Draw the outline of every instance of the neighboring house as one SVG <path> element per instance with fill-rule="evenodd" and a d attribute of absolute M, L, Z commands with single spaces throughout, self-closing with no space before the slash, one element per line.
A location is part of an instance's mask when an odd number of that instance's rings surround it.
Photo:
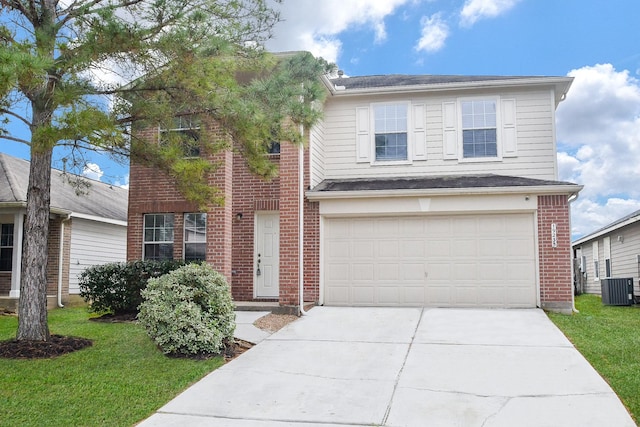
<path fill-rule="evenodd" d="M 68 176 L 59 170 L 52 170 L 51 187 L 51 207 L 47 273 L 47 291 L 48 305 L 64 304 L 72 297 L 79 294 L 78 275 L 86 268 L 92 265 L 126 260 L 127 190 L 97 181 L 85 180 L 91 185 L 81 194 L 77 194 L 75 188 L 69 183 Z M 29 175 L 30 162 L 0 153 L 0 307 L 15 309 L 20 293 L 20 273 L 24 218 L 26 211 L 26 197 Z"/>
<path fill-rule="evenodd" d="M 163 258 L 206 260 L 228 278 L 236 301 L 278 301 L 281 306 L 299 306 L 299 284 L 304 283 L 304 301 L 336 306 L 535 307 L 569 312 L 573 303 L 569 214 L 569 202 L 583 187 L 572 183 L 557 181 L 555 109 L 564 98 L 573 80 L 565 77 L 421 76 L 390 75 L 324 79 L 328 93 L 322 122 L 309 131 L 304 151 L 284 142 L 270 158 L 279 165 L 280 176 L 269 183 L 250 175 L 241 156 L 228 151 L 209 157 L 221 166 L 209 181 L 220 189 L 227 203 L 202 210 L 184 200 L 169 179 L 157 171 L 131 164 L 128 227 L 128 259 Z M 152 142 L 161 140 L 161 130 L 148 128 L 140 134 Z"/>
<path fill-rule="evenodd" d="M 576 281 L 582 285 L 582 291 L 588 293 L 601 294 L 601 279 L 612 278 L 633 278 L 635 296 L 640 295 L 640 288 L 637 283 L 640 276 L 640 211 L 636 211 L 624 217 L 573 242 L 573 250 L 576 268 Z"/>

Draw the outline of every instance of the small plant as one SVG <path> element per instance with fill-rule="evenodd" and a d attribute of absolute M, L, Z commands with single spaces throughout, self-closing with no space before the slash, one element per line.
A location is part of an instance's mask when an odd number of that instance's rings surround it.
<path fill-rule="evenodd" d="M 145 290 L 142 291 L 143 302 L 139 308 L 138 320 L 145 328 L 150 336 L 165 354 L 189 356 L 197 356 L 221 353 L 225 345 L 232 340 L 235 327 L 235 316 L 230 290 L 225 278 L 206 264 L 189 264 L 158 278 L 150 279 Z"/>
<path fill-rule="evenodd" d="M 182 261 L 169 260 L 165 261 L 144 261 L 140 260 L 124 263 L 114 263 L 92 266 L 81 273 L 79 283 L 80 295 L 86 302 L 90 302 L 90 311 L 98 313 L 129 314 L 136 314 L 142 299 L 140 292 L 146 287 L 148 278 L 159 277 L 186 264 Z"/>

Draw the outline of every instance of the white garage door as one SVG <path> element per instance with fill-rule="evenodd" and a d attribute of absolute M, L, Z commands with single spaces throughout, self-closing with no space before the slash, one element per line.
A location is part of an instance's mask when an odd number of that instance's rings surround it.
<path fill-rule="evenodd" d="M 536 298 L 534 221 L 532 214 L 501 214 L 497 215 L 472 215 L 362 218 L 326 218 L 324 225 L 324 302 L 328 305 L 368 306 L 373 305 L 408 306 L 469 307 L 536 307 Z"/>

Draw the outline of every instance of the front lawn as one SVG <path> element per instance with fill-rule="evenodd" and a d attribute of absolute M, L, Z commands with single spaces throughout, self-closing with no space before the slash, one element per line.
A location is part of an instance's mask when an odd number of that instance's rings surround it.
<path fill-rule="evenodd" d="M 178 394 L 188 386 L 224 363 L 221 357 L 200 361 L 165 357 L 149 339 L 141 326 L 133 323 L 106 323 L 89 321 L 90 314 L 83 308 L 65 308 L 49 311 L 49 326 L 52 334 L 79 336 L 93 340 L 93 346 L 82 350 L 53 359 L 35 360 L 20 360 L 0 359 L 0 393 L 0 425 L 41 426 L 99 425 L 120 426 L 130 426 L 147 417 Z M 17 327 L 17 318 L 12 316 L 0 316 L 0 340 L 14 339 Z"/>
<path fill-rule="evenodd" d="M 605 379 L 618 395 L 629 410 L 637 424 L 640 420 L 640 306 L 603 306 L 600 297 L 592 295 L 582 295 L 576 298 L 576 307 L 580 313 L 569 316 L 550 313 L 549 317 L 565 334 L 592 365 Z"/>

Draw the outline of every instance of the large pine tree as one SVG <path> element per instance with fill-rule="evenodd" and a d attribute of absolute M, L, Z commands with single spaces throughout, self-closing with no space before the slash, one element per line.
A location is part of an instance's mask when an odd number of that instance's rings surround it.
<path fill-rule="evenodd" d="M 329 69 L 328 64 L 305 53 L 277 58 L 265 53 L 261 46 L 278 20 L 278 14 L 262 0 L 0 0 L 0 139 L 22 142 L 30 147 L 31 166 L 28 187 L 20 290 L 18 340 L 46 341 L 49 336 L 46 307 L 46 269 L 52 157 L 55 147 L 65 147 L 66 165 L 82 169 L 85 150 L 107 152 L 120 159 L 136 156 L 135 161 L 161 168 L 173 177 L 188 199 L 203 204 L 215 198 L 215 191 L 206 186 L 205 179 L 212 166 L 203 160 L 186 159 L 174 148 L 181 143 L 161 145 L 135 139 L 136 129 L 142 126 L 171 127 L 171 121 L 182 115 L 206 115 L 222 126 L 234 146 L 230 147 L 211 136 L 203 143 L 208 150 L 236 149 L 243 153 L 252 171 L 270 177 L 276 172 L 264 154 L 273 138 L 301 143 L 300 126 L 311 126 L 320 116 L 313 103 L 324 96 L 319 77 Z M 10 121 L 28 127 L 30 138 L 23 138 L 11 132 Z M 98 78 L 107 73 L 110 79 Z"/>

